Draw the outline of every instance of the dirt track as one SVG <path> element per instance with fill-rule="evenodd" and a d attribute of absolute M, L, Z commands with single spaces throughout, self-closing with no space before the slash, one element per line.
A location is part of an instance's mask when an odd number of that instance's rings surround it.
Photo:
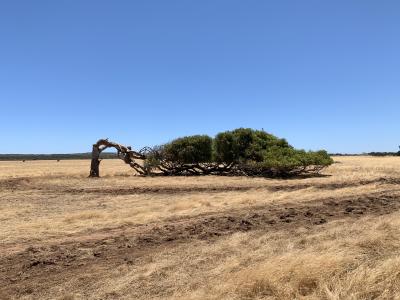
<path fill-rule="evenodd" d="M 267 186 L 256 186 L 252 185 L 232 186 L 217 185 L 213 186 L 149 186 L 145 187 L 141 186 L 136 186 L 131 188 L 127 187 L 121 187 L 115 188 L 111 187 L 81 188 L 73 188 L 65 186 L 59 186 L 55 187 L 50 185 L 42 184 L 38 184 L 37 180 L 27 177 L 0 180 L 0 188 L 11 191 L 30 190 L 37 190 L 42 192 L 57 193 L 63 194 L 67 193 L 72 194 L 99 194 L 104 195 L 108 194 L 113 195 L 151 194 L 168 194 L 191 193 L 201 193 L 239 191 L 243 192 L 251 190 L 265 190 L 273 192 L 278 191 L 291 191 L 312 188 L 327 190 L 331 190 L 349 187 L 354 187 L 373 184 L 400 184 L 400 179 L 395 177 L 382 177 L 365 180 L 352 181 L 336 183 L 335 182 L 321 183 L 297 183 L 291 184 L 290 180 L 285 184 L 271 184 Z"/>

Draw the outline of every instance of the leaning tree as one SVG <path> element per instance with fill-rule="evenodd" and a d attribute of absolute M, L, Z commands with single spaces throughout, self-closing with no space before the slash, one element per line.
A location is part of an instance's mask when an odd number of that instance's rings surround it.
<path fill-rule="evenodd" d="M 149 175 L 153 176 L 158 175 L 238 175 L 271 177 L 282 176 L 293 176 L 301 174 L 319 173 L 324 168 L 330 165 L 333 161 L 326 151 L 307 151 L 295 149 L 284 139 L 278 138 L 262 130 L 255 130 L 247 128 L 241 128 L 231 131 L 227 131 L 217 134 L 214 139 L 206 135 L 198 135 L 182 137 L 165 144 L 152 148 L 146 147 L 138 151 L 132 150 L 131 146 L 125 146 L 103 138 L 93 145 L 90 177 L 99 177 L 100 153 L 109 147 L 117 150 L 117 156 L 130 166 L 139 174 L 144 176 Z"/>

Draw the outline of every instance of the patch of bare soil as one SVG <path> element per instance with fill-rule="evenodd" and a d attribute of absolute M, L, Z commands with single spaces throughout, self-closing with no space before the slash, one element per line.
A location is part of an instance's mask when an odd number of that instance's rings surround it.
<path fill-rule="evenodd" d="M 247 210 L 232 210 L 195 216 L 175 218 L 162 222 L 132 226 L 126 226 L 114 229 L 104 229 L 87 234 L 79 234 L 57 242 L 52 242 L 45 245 L 33 245 L 19 252 L 10 252 L 0 257 L 0 295 L 12 295 L 16 297 L 27 295 L 35 296 L 55 285 L 78 277 L 82 274 L 89 274 L 78 283 L 86 288 L 81 289 L 89 292 L 97 275 L 97 270 L 108 271 L 125 264 L 132 265 L 138 264 L 158 251 L 197 239 L 205 240 L 211 243 L 220 237 L 227 236 L 237 232 L 256 230 L 270 231 L 287 230 L 293 228 L 319 226 L 330 221 L 348 218 L 359 218 L 366 215 L 381 215 L 390 213 L 400 208 L 400 193 L 392 191 L 372 194 L 353 198 L 327 198 L 312 202 L 277 205 L 272 204 L 248 208 Z"/>

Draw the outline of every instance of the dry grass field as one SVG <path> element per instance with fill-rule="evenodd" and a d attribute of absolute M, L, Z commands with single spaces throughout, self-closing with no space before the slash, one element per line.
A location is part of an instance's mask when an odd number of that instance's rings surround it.
<path fill-rule="evenodd" d="M 0 299 L 270 299 L 400 299 L 400 158 L 336 157 L 334 165 L 324 171 L 324 177 L 285 180 L 241 177 L 181 177 L 147 178 L 132 176 L 132 170 L 118 160 L 104 160 L 101 167 L 102 179 L 88 179 L 89 161 L 48 161 L 0 162 Z"/>

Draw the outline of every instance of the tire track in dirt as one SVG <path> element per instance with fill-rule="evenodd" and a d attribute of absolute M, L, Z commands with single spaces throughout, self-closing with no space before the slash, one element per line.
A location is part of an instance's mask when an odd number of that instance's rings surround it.
<path fill-rule="evenodd" d="M 104 187 L 102 188 L 63 188 L 55 191 L 50 188 L 49 191 L 53 193 L 54 192 L 76 194 L 88 194 L 111 195 L 116 196 L 142 194 L 165 194 L 169 195 L 187 193 L 210 193 L 233 192 L 244 192 L 252 190 L 263 190 L 273 192 L 281 191 L 288 192 L 312 188 L 324 190 L 333 190 L 337 189 L 364 186 L 372 184 L 388 184 L 395 185 L 400 184 L 400 178 L 388 178 L 382 177 L 368 180 L 351 181 L 336 183 L 311 183 L 289 184 L 272 184 L 268 183 L 265 185 L 233 186 L 235 185 L 223 186 L 185 186 L 181 187 L 177 186 L 173 187 L 165 186 L 156 187 L 152 186 L 151 187 L 115 188 Z"/>
<path fill-rule="evenodd" d="M 273 192 L 280 191 L 293 191 L 311 188 L 326 190 L 332 190 L 351 187 L 363 186 L 373 184 L 400 184 L 400 178 L 383 177 L 367 180 L 349 181 L 337 183 L 313 183 L 281 184 L 267 183 L 263 185 L 236 186 L 232 185 L 226 186 L 181 186 L 156 186 L 116 187 L 84 188 L 74 188 L 61 186 L 45 185 L 40 185 L 36 184 L 34 179 L 21 177 L 12 179 L 0 180 L 0 188 L 11 190 L 38 190 L 42 192 L 46 192 L 67 194 L 83 194 L 120 195 L 149 194 L 167 194 L 190 193 L 196 193 L 229 192 L 233 191 L 244 192 L 251 190 L 265 190 Z"/>
<path fill-rule="evenodd" d="M 187 240 L 190 239 L 202 239 L 207 240 L 215 237 L 224 236 L 242 231 L 271 229 L 280 230 L 292 227 L 320 225 L 332 220 L 342 219 L 347 217 L 356 218 L 365 215 L 380 215 L 387 214 L 400 209 L 400 194 L 381 192 L 381 193 L 359 196 L 355 198 L 347 198 L 339 199 L 331 198 L 299 204 L 292 203 L 280 205 L 274 205 L 272 204 L 254 207 L 244 210 L 233 210 L 216 213 L 208 213 L 204 215 L 193 217 L 182 217 L 181 219 L 166 221 L 165 224 L 154 225 L 147 230 L 143 231 L 136 238 L 134 242 L 134 246 L 151 245 L 158 245 L 166 242 Z"/>
<path fill-rule="evenodd" d="M 102 229 L 87 235 L 73 237 L 68 241 L 62 241 L 47 245 L 30 247 L 20 252 L 0 258 L 0 292 L 15 295 L 34 294 L 40 281 L 40 289 L 45 289 L 57 283 L 60 279 L 65 280 L 74 276 L 100 268 L 111 270 L 116 267 L 125 264 L 132 265 L 158 251 L 197 239 L 210 241 L 239 232 L 245 232 L 257 230 L 277 231 L 282 230 L 288 230 L 293 228 L 318 226 L 331 221 L 348 218 L 387 214 L 400 209 L 400 191 L 387 191 L 354 197 L 334 198 L 327 198 L 305 203 L 296 203 L 277 205 L 270 204 L 261 206 L 251 207 L 244 211 L 238 209 L 193 216 L 182 217 L 161 222 L 136 226 L 132 228 L 128 226 L 112 230 Z"/>

